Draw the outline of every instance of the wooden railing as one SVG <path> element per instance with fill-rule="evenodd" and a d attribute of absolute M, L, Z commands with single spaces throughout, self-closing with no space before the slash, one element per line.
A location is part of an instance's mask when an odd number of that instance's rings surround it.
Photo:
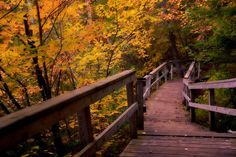
<path fill-rule="evenodd" d="M 131 139 L 137 137 L 137 127 L 142 130 L 143 126 L 143 102 L 142 98 L 144 81 L 136 79 L 135 72 L 131 70 L 127 70 L 116 75 L 109 77 L 106 79 L 78 89 L 56 97 L 39 104 L 21 110 L 6 116 L 0 118 L 0 152 L 9 148 L 12 146 L 33 136 L 48 128 L 59 121 L 78 112 L 79 132 L 81 144 L 85 147 L 75 156 L 92 156 L 95 152 L 104 142 L 108 138 L 112 136 L 118 129 L 123 124 L 127 121 L 129 121 Z M 126 85 L 127 93 L 128 109 L 122 114 L 107 128 L 94 139 L 92 130 L 90 112 L 90 104 L 91 104 L 99 100 L 115 90 L 116 90 Z M 137 100 L 135 97 L 134 85 L 137 81 Z"/>
<path fill-rule="evenodd" d="M 45 129 L 49 128 L 54 124 L 61 120 L 62 120 L 71 115 L 78 113 L 79 132 L 80 142 L 83 148 L 80 152 L 74 155 L 75 157 L 82 156 L 91 156 L 101 147 L 105 140 L 112 136 L 125 122 L 129 121 L 130 133 L 131 138 L 137 138 L 137 129 L 144 130 L 144 117 L 143 113 L 144 109 L 144 100 L 149 96 L 151 91 L 154 87 L 158 88 L 163 79 L 167 81 L 169 72 L 171 80 L 173 77 L 173 65 L 168 63 L 163 63 L 143 78 L 137 79 L 134 71 L 130 70 L 125 71 L 107 78 L 107 79 L 99 81 L 93 84 L 86 86 L 56 97 L 46 101 L 5 116 L 0 119 L 0 152 L 5 150 L 39 133 Z M 126 86 L 127 95 L 128 109 L 123 113 L 99 135 L 93 138 L 93 131 L 91 123 L 90 105 L 101 99 L 114 91 L 119 89 L 124 86 Z"/>
<path fill-rule="evenodd" d="M 144 100 L 145 99 L 150 96 L 151 90 L 155 88 L 156 89 L 158 89 L 163 78 L 165 82 L 168 80 L 168 74 L 170 74 L 170 78 L 172 81 L 173 77 L 173 64 L 171 63 L 164 62 L 155 69 L 148 74 L 149 75 L 144 76 L 145 84 L 143 98 L 144 96 Z"/>
<path fill-rule="evenodd" d="M 236 109 L 221 107 L 217 106 L 216 102 L 215 101 L 215 89 L 232 88 L 236 88 L 236 78 L 232 79 L 216 81 L 194 83 L 194 81 L 200 77 L 200 64 L 195 65 L 197 64 L 194 62 L 192 62 L 183 80 L 184 86 L 183 92 L 183 96 L 185 100 L 187 105 L 190 109 L 191 116 L 191 120 L 193 123 L 196 119 L 195 110 L 195 108 L 204 110 L 209 111 L 209 120 L 210 130 L 216 130 L 215 113 L 219 113 L 234 116 L 236 116 Z M 196 90 L 209 90 L 208 103 L 208 105 L 206 104 L 195 103 L 194 100 L 196 96 Z M 197 76 L 196 74 L 197 71 Z"/>

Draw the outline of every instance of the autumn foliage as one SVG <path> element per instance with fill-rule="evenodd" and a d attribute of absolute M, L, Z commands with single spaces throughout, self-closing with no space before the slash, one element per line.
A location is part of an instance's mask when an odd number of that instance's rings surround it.
<path fill-rule="evenodd" d="M 228 60 L 235 56 L 235 30 L 235 2 L 231 0 L 198 0 L 194 1 L 186 0 L 106 0 L 2 0 L 0 6 L 0 115 L 3 116 L 35 104 L 96 81 L 126 69 L 135 69 L 138 75 L 142 76 L 164 60 L 191 59 L 210 61 L 219 61 L 222 54 L 226 54 Z M 100 132 L 110 124 L 127 106 L 125 92 L 122 90 L 110 95 L 94 105 L 91 110 L 96 133 Z M 61 140 L 63 144 L 78 145 L 78 141 L 69 143 L 76 136 L 73 130 L 77 127 L 76 118 L 72 116 L 54 126 L 64 133 Z M 50 137 L 58 132 L 46 131 L 43 136 Z"/>

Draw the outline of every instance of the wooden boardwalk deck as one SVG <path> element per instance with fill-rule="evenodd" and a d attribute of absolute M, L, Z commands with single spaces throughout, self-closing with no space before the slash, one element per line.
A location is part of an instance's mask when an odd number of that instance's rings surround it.
<path fill-rule="evenodd" d="M 231 134 L 211 132 L 208 129 L 194 123 L 190 123 L 190 117 L 188 112 L 186 112 L 182 104 L 182 89 L 183 87 L 182 80 L 176 80 L 172 81 L 169 81 L 160 87 L 160 89 L 156 90 L 146 102 L 147 107 L 147 111 L 145 114 L 144 131 L 140 132 L 138 138 L 132 140 L 120 156 L 123 157 L 133 156 L 148 157 L 160 156 L 161 157 L 184 157 L 188 156 L 195 157 L 201 156 L 218 157 L 226 156 L 232 157 L 236 157 L 236 138 Z"/>

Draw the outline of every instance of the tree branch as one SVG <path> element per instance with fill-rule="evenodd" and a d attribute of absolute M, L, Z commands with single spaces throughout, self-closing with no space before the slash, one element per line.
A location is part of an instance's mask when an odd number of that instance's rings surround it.
<path fill-rule="evenodd" d="M 15 7 L 14 7 L 2 16 L 1 15 L 0 20 L 2 19 L 12 12 L 19 7 L 20 3 L 24 0 L 20 0 Z"/>

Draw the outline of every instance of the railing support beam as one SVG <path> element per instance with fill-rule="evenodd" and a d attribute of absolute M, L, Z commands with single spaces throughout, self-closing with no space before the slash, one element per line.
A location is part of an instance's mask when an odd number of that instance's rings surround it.
<path fill-rule="evenodd" d="M 137 110 L 130 118 L 129 122 L 130 134 L 131 138 L 137 138 Z M 127 100 L 129 108 L 135 101 L 134 92 L 134 86 L 132 81 L 131 83 L 130 83 L 126 85 L 127 95 Z"/>
<path fill-rule="evenodd" d="M 196 120 L 195 108 L 194 107 L 190 107 L 191 121 L 191 122 L 195 122 Z M 195 97 L 195 93 L 194 90 L 190 90 L 190 101 L 193 102 L 194 102 Z M 189 105 L 189 104 L 188 103 L 188 105 Z"/>
<path fill-rule="evenodd" d="M 158 71 L 156 75 L 156 80 L 159 79 L 160 75 Z M 160 84 L 159 81 L 156 83 L 156 89 L 158 89 Z"/>
<path fill-rule="evenodd" d="M 211 112 L 210 110 L 209 115 L 209 120 L 210 130 L 212 131 L 216 130 L 216 125 L 215 116 L 215 112 Z M 215 94 L 214 89 L 210 89 L 209 92 L 209 105 L 214 106 L 215 106 Z"/>
<path fill-rule="evenodd" d="M 144 128 L 144 113 L 143 115 L 144 104 L 143 89 L 145 85 L 145 79 L 141 78 L 140 77 L 137 81 L 137 100 L 139 108 L 138 111 L 138 129 L 139 129 L 143 130 Z"/>
<path fill-rule="evenodd" d="M 78 113 L 79 130 L 80 139 L 81 143 L 81 144 L 82 149 L 84 147 L 94 140 L 93 136 L 91 120 L 90 111 L 90 107 L 88 106 L 86 107 L 79 112 Z"/>
<path fill-rule="evenodd" d="M 164 79 L 165 77 L 165 82 L 167 82 L 168 78 L 168 70 L 166 66 L 165 65 L 164 71 L 165 75 Z"/>
<path fill-rule="evenodd" d="M 173 80 L 173 63 L 171 63 L 170 68 L 170 80 Z"/>

